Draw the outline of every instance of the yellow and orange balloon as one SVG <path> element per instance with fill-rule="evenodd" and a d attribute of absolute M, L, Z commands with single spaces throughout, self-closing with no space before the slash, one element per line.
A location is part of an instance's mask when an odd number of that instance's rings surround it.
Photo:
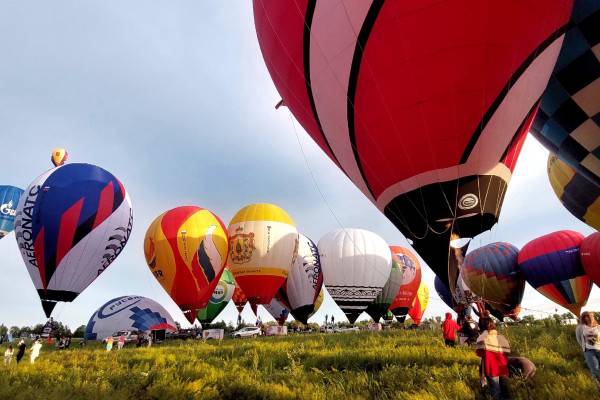
<path fill-rule="evenodd" d="M 57 167 L 61 166 L 67 161 L 68 157 L 68 153 L 66 149 L 62 148 L 56 148 L 52 150 L 51 161 L 55 167 Z"/>
<path fill-rule="evenodd" d="M 183 312 L 190 323 L 194 321 L 196 314 L 196 310 L 206 306 L 221 276 L 227 260 L 228 242 L 227 230 L 221 220 L 214 214 L 208 210 L 194 206 L 181 206 L 165 212 L 155 219 L 147 230 L 144 242 L 144 251 L 147 264 L 155 277 Z"/>
<path fill-rule="evenodd" d="M 269 304 L 278 290 L 282 286 L 297 255 L 298 247 L 298 232 L 292 219 L 284 210 L 277 206 L 270 204 L 261 203 L 247 206 L 238 211 L 231 221 L 228 228 L 229 236 L 229 257 L 228 266 L 239 286 L 243 291 L 251 304 Z"/>
<path fill-rule="evenodd" d="M 429 300 L 429 289 L 427 285 L 423 282 L 421 282 L 418 291 L 411 308 L 408 313 L 416 326 L 420 325 L 423 315 L 427 307 Z"/>

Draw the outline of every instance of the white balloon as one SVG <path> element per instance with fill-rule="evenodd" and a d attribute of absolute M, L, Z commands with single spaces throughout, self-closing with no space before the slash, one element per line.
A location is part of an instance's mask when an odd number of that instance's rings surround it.
<path fill-rule="evenodd" d="M 276 298 L 273 298 L 270 303 L 263 306 L 276 321 L 277 321 L 279 325 L 283 325 L 286 321 L 289 315 L 289 311 L 285 305 L 281 301 Z"/>
<path fill-rule="evenodd" d="M 319 240 L 318 246 L 325 285 L 331 296 L 348 317 L 349 321 L 353 323 L 374 299 L 380 294 L 390 275 L 392 266 L 391 252 L 386 242 L 375 233 L 361 229 L 340 229 L 328 233 Z"/>
<path fill-rule="evenodd" d="M 153 300 L 140 296 L 122 296 L 111 300 L 99 308 L 91 317 L 86 327 L 85 338 L 88 340 L 102 340 L 116 332 L 125 330 L 146 332 L 147 331 L 164 329 L 173 331 L 177 330 L 175 322 L 169 313 L 159 304 Z"/>
<path fill-rule="evenodd" d="M 298 256 L 289 273 L 285 285 L 285 294 L 291 308 L 291 312 L 294 317 L 304 323 L 314 311 L 314 304 L 321 290 L 323 281 L 323 277 L 319 255 L 317 247 L 309 238 L 303 235 L 299 234 Z"/>

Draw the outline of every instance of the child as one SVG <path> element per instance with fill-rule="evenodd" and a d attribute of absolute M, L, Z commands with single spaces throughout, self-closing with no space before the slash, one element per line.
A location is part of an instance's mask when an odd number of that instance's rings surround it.
<path fill-rule="evenodd" d="M 14 352 L 12 345 L 9 345 L 7 350 L 5 351 L 4 356 L 4 363 L 5 365 L 9 365 L 12 361 L 12 359 Z"/>

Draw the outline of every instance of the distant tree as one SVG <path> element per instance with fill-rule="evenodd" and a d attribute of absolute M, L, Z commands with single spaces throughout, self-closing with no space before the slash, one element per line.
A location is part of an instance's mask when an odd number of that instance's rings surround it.
<path fill-rule="evenodd" d="M 522 317 L 521 321 L 524 323 L 529 324 L 535 324 L 535 317 L 531 315 L 527 315 L 527 316 Z"/>
<path fill-rule="evenodd" d="M 74 337 L 79 338 L 83 338 L 85 334 L 86 326 L 87 325 L 81 325 L 74 331 L 73 336 Z"/>
<path fill-rule="evenodd" d="M 37 324 L 31 329 L 31 333 L 36 335 L 40 335 L 43 333 L 44 325 L 45 324 Z"/>
<path fill-rule="evenodd" d="M 21 328 L 20 328 L 16 326 L 11 326 L 13 327 L 10 327 L 9 331 L 12 336 L 16 338 L 16 337 L 20 337 L 21 333 Z"/>
<path fill-rule="evenodd" d="M 319 332 L 320 328 L 319 324 L 315 323 L 309 323 L 308 326 L 313 332 Z"/>
<path fill-rule="evenodd" d="M 0 337 L 4 337 L 8 332 L 8 328 L 3 324 L 0 324 Z"/>

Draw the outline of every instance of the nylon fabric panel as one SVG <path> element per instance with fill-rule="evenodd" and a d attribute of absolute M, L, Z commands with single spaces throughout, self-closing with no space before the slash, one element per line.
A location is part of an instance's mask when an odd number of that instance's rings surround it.
<path fill-rule="evenodd" d="M 408 310 L 412 304 L 420 286 L 422 275 L 420 263 L 410 250 L 404 248 L 399 246 L 390 246 L 392 253 L 397 259 L 403 274 L 402 283 L 389 309 L 393 311 L 399 308 L 405 308 Z"/>

